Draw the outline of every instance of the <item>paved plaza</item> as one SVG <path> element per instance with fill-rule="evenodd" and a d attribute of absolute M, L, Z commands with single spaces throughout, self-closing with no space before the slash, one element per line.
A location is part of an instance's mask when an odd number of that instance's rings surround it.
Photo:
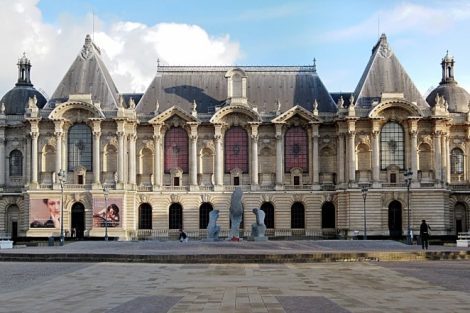
<path fill-rule="evenodd" d="M 467 312 L 470 307 L 470 265 L 468 248 L 433 246 L 424 253 L 418 245 L 410 246 L 394 241 L 314 241 L 298 241 L 240 242 L 215 242 L 193 241 L 182 243 L 171 241 L 126 242 L 82 241 L 68 243 L 63 247 L 21 247 L 0 251 L 0 294 L 0 312 L 117 312 L 273 312 L 277 313 L 332 312 Z M 316 255 L 317 259 L 292 259 L 291 256 Z M 400 254 L 402 262 L 381 261 L 397 259 Z M 10 256 L 18 259 L 14 262 L 4 261 Z M 457 259 L 453 261 L 425 261 L 439 259 Z M 224 260 L 236 260 L 236 263 L 224 263 Z M 55 258 L 67 262 L 52 262 Z M 330 255 L 340 255 L 336 260 Z M 365 258 L 374 254 L 377 258 Z M 118 260 L 128 260 L 124 264 Z"/>
<path fill-rule="evenodd" d="M 358 262 L 289 264 L 172 264 L 68 263 L 0 262 L 0 312 L 148 312 L 290 312 L 294 313 L 313 312 L 407 312 L 467 312 L 470 305 L 470 261 L 426 261 L 422 262 Z"/>

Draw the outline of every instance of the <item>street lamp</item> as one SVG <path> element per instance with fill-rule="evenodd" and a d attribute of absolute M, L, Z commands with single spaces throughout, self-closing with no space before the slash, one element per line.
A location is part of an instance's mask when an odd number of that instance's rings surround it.
<path fill-rule="evenodd" d="M 107 202 L 109 194 L 109 190 L 107 186 L 104 186 L 103 190 L 105 201 L 105 211 L 104 209 L 105 215 L 104 214 L 105 221 L 105 241 L 108 241 L 108 209 Z"/>
<path fill-rule="evenodd" d="M 408 218 L 408 223 L 407 240 L 407 244 L 411 245 L 412 243 L 411 229 L 410 222 L 410 213 L 411 209 L 410 204 L 410 187 L 413 173 L 412 173 L 410 168 L 409 168 L 405 171 L 404 175 L 407 188 L 407 194 L 408 210 L 408 214 L 407 212 Z"/>
<path fill-rule="evenodd" d="M 62 196 L 61 204 L 61 208 L 60 227 L 61 227 L 60 232 L 60 246 L 63 246 L 64 244 L 64 236 L 63 214 L 64 208 L 63 210 L 64 202 L 64 184 L 66 181 L 66 172 L 62 169 L 61 168 L 58 174 L 58 179 L 60 183 L 61 189 L 61 198 Z"/>
<path fill-rule="evenodd" d="M 364 203 L 363 207 L 364 219 L 364 240 L 367 240 L 367 234 L 366 217 L 366 202 L 367 194 L 368 190 L 366 186 L 363 186 L 361 190 L 362 195 Z"/>

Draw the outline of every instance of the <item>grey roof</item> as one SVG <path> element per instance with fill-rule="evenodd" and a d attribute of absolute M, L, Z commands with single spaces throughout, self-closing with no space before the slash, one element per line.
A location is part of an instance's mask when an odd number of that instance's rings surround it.
<path fill-rule="evenodd" d="M 358 84 L 354 93 L 357 101 L 357 105 L 365 107 L 370 107 L 373 101 L 380 99 L 382 93 L 403 93 L 405 98 L 411 102 L 416 102 L 419 107 L 423 109 L 429 107 L 410 78 L 389 46 L 385 34 L 382 35 L 379 40 L 372 50 L 372 55 Z"/>
<path fill-rule="evenodd" d="M 319 104 L 318 108 L 320 112 L 336 112 L 336 105 L 316 72 L 315 67 L 309 66 L 285 66 L 281 67 L 271 66 L 245 66 L 239 67 L 217 66 L 212 67 L 160 66 L 156 76 L 144 94 L 136 109 L 137 113 L 150 113 L 155 111 L 157 101 L 161 112 L 175 105 L 186 111 L 191 112 L 194 99 L 197 104 L 197 112 L 202 113 L 214 113 L 216 106 L 222 106 L 227 98 L 227 79 L 224 75 L 231 69 L 238 68 L 244 71 L 247 77 L 247 98 L 250 103 L 258 108 L 258 112 L 275 112 L 278 106 L 277 101 L 281 102 L 281 111 L 285 111 L 297 104 L 309 110 L 313 110 L 313 103 L 316 99 Z"/>
<path fill-rule="evenodd" d="M 109 73 L 100 56 L 100 50 L 92 41 L 89 35 L 86 35 L 85 43 L 80 53 L 72 64 L 50 99 L 48 106 L 54 107 L 56 102 L 62 102 L 67 100 L 70 94 L 92 94 L 92 101 L 99 101 L 102 108 L 106 110 L 117 108 L 118 97 L 119 93 Z"/>
<path fill-rule="evenodd" d="M 30 97 L 36 96 L 37 102 L 36 104 L 38 108 L 43 108 L 47 102 L 47 101 L 43 94 L 37 90 L 31 85 L 17 85 L 5 94 L 0 101 L 0 103 L 5 103 L 5 115 L 23 115 L 27 106 L 28 106 L 28 101 Z"/>

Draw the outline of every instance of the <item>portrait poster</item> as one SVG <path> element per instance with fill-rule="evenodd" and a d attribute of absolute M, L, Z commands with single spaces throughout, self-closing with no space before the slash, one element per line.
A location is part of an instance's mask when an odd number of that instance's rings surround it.
<path fill-rule="evenodd" d="M 108 198 L 105 205 L 105 199 L 95 198 L 93 202 L 93 227 L 121 227 L 122 203 L 122 199 L 118 198 Z"/>
<path fill-rule="evenodd" d="M 43 199 L 31 199 L 30 208 L 30 228 L 60 228 L 61 203 L 61 199 L 48 198 Z"/>

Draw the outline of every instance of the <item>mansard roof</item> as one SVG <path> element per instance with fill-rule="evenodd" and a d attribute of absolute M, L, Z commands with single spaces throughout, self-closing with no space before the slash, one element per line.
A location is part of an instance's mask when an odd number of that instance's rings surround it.
<path fill-rule="evenodd" d="M 405 98 L 411 102 L 416 102 L 421 109 L 428 108 L 429 106 L 421 95 L 412 81 L 389 46 L 385 34 L 382 35 L 372 50 L 372 55 L 356 88 L 354 93 L 357 100 L 357 105 L 364 107 L 370 107 L 374 101 L 380 102 L 382 93 L 403 93 Z"/>
<path fill-rule="evenodd" d="M 51 108 L 55 107 L 55 103 L 67 101 L 70 94 L 91 94 L 93 102 L 100 102 L 101 106 L 104 110 L 117 109 L 117 102 L 119 98 L 119 94 L 117 88 L 100 56 L 101 54 L 100 49 L 92 42 L 91 38 L 88 34 L 85 40 L 85 44 L 53 94 L 48 104 Z"/>
<path fill-rule="evenodd" d="M 227 82 L 226 73 L 235 67 L 219 66 L 210 67 L 204 66 L 191 67 L 185 66 L 160 66 L 156 76 L 144 94 L 136 109 L 137 113 L 154 113 L 158 100 L 160 111 L 166 110 L 173 105 L 177 106 L 190 113 L 196 100 L 198 113 L 214 113 L 217 107 L 223 106 L 227 96 Z M 319 77 L 314 66 L 246 66 L 238 68 L 245 72 L 247 79 L 246 93 L 248 102 L 261 113 L 277 112 L 279 103 L 282 112 L 296 105 L 302 106 L 311 112 L 315 98 L 318 103 L 318 111 L 323 112 L 336 112 L 336 105 Z"/>

